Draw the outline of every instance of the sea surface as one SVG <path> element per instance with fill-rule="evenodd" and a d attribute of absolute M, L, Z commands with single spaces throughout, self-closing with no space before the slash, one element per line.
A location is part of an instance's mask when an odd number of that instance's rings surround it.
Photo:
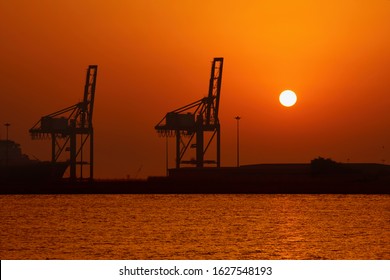
<path fill-rule="evenodd" d="M 0 259 L 182 259 L 366 259 L 390 259 L 390 195 L 90 195 L 0 195 L 0 216 Z"/>

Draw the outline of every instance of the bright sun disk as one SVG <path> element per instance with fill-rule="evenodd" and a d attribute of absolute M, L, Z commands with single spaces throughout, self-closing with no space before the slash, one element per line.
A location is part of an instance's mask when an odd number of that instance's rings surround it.
<path fill-rule="evenodd" d="M 286 107 L 290 107 L 294 105 L 295 104 L 297 100 L 297 96 L 296 95 L 293 91 L 289 90 L 285 90 L 280 94 L 279 99 L 280 103 L 284 106 Z"/>

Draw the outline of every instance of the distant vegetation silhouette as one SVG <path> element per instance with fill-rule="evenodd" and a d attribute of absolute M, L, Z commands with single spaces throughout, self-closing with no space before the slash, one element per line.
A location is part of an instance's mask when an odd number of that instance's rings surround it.
<path fill-rule="evenodd" d="M 342 164 L 335 161 L 330 158 L 329 158 L 318 157 L 312 160 L 311 161 L 311 172 L 314 174 L 319 174 L 317 175 L 324 174 L 335 174 L 342 173 L 346 172 L 346 170 Z"/>

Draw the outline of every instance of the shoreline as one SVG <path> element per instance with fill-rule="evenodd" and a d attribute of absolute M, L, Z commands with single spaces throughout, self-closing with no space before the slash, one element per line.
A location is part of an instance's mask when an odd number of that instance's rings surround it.
<path fill-rule="evenodd" d="M 191 182 L 187 182 L 173 181 L 163 177 L 163 181 L 156 178 L 152 180 L 98 180 L 91 182 L 77 182 L 73 183 L 62 181 L 62 182 L 43 184 L 8 184 L 0 188 L 0 195 L 13 194 L 119 194 L 390 194 L 390 177 L 383 181 L 363 182 L 338 182 L 324 181 L 292 182 L 288 183 L 284 182 L 237 182 L 233 183 L 223 182 L 203 182 L 199 181 Z"/>
<path fill-rule="evenodd" d="M 315 170 L 311 169 L 309 164 L 261 164 L 256 165 L 237 167 L 207 168 L 191 168 L 169 169 L 169 176 L 156 176 L 145 179 L 133 179 L 127 180 L 111 179 L 87 181 L 71 181 L 67 179 L 51 182 L 22 181 L 18 182 L 0 182 L 0 194 L 390 194 L 390 166 L 377 164 L 345 164 L 336 168 Z"/>

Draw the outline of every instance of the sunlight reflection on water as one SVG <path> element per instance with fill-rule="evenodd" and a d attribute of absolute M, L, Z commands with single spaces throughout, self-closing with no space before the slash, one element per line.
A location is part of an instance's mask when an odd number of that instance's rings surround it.
<path fill-rule="evenodd" d="M 390 259 L 390 196 L 382 195 L 10 195 L 4 195 L 0 197 L 1 207 L 1 259 Z"/>

